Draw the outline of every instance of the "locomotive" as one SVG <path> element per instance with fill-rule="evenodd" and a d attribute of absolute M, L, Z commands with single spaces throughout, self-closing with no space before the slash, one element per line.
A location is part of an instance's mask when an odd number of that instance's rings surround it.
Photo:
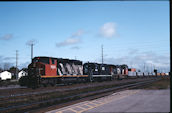
<path fill-rule="evenodd" d="M 28 65 L 28 76 L 26 76 L 24 80 L 24 78 L 20 78 L 22 79 L 18 82 L 24 83 L 21 81 L 25 81 L 24 84 L 29 87 L 37 87 L 41 85 L 45 86 L 49 85 L 49 84 L 53 86 L 53 85 L 62 83 L 66 84 L 78 82 L 86 82 L 111 80 L 117 77 L 118 78 L 122 76 L 123 77 L 127 77 L 128 75 L 128 66 L 124 64 L 124 65 L 103 64 L 102 64 L 90 62 L 86 63 L 83 64 L 82 61 L 78 60 L 66 59 L 61 58 L 47 57 L 40 56 L 38 57 L 34 57 L 32 60 L 31 64 Z"/>

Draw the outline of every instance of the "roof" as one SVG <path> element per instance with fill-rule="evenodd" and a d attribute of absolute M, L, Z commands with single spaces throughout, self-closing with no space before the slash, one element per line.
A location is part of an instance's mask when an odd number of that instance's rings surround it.
<path fill-rule="evenodd" d="M 82 62 L 83 61 L 72 59 L 60 58 L 51 57 L 43 56 L 37 56 L 32 59 L 39 58 L 48 58 L 61 60 L 66 61 L 78 62 Z"/>

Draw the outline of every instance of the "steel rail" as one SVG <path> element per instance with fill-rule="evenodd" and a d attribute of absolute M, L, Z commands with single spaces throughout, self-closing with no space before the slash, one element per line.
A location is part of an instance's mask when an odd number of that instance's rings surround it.
<path fill-rule="evenodd" d="M 67 88 L 63 89 L 65 88 L 61 89 L 53 89 L 44 91 L 32 92 L 18 94 L 14 94 L 8 95 L 0 96 L 0 99 L 7 98 L 15 97 L 22 96 L 36 95 L 42 94 L 55 92 L 60 91 L 67 91 L 79 89 L 88 88 L 93 87 L 90 85 L 86 86 L 83 86 L 75 87 L 68 89 L 70 88 Z M 103 86 L 100 84 L 101 85 L 97 84 L 99 85 L 95 85 L 95 87 L 98 86 Z"/>
<path fill-rule="evenodd" d="M 87 92 L 73 95 L 61 98 L 57 98 L 48 100 L 45 100 L 37 102 L 28 103 L 20 105 L 9 106 L 5 108 L 0 108 L 0 112 L 9 110 L 16 109 L 24 107 L 32 106 L 44 103 L 51 102 L 59 101 L 64 100 L 71 99 L 77 97 L 84 97 L 82 96 L 86 97 L 97 94 L 99 94 L 112 91 L 121 89 L 130 88 L 136 87 L 152 83 L 153 82 L 160 80 L 161 79 L 157 79 L 155 80 L 151 80 L 142 82 L 134 83 L 126 85 L 119 86 L 105 89 L 94 91 Z"/>

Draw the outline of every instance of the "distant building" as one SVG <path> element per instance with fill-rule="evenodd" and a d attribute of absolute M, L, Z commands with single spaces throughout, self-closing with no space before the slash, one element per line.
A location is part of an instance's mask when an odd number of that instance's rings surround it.
<path fill-rule="evenodd" d="M 1 71 L 0 76 L 1 80 L 5 80 L 10 79 L 12 78 L 12 74 L 10 72 L 6 71 L 2 72 Z"/>
<path fill-rule="evenodd" d="M 26 76 L 27 74 L 28 73 L 22 70 L 18 73 L 18 78 L 19 80 L 22 76 Z"/>

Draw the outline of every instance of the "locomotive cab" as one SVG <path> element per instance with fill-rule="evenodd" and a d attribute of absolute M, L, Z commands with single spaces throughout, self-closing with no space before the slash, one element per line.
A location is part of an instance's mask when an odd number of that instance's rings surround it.
<path fill-rule="evenodd" d="M 46 57 L 35 57 L 32 61 L 31 66 L 33 66 L 28 68 L 30 69 L 34 68 L 35 69 L 34 74 L 36 74 L 33 76 L 41 77 L 48 76 L 53 77 L 51 76 L 56 76 L 57 68 L 56 69 L 57 61 L 57 60 L 52 58 Z M 33 73 L 33 72 L 28 73 L 32 75 L 31 73 Z"/>
<path fill-rule="evenodd" d="M 48 76 L 53 77 L 51 76 L 56 76 L 56 72 L 57 70 L 56 66 L 57 64 L 57 60 L 53 59 L 54 58 L 44 57 L 36 57 L 32 59 L 32 63 L 28 66 L 28 79 L 29 83 L 26 85 L 29 87 L 39 87 L 37 86 L 41 83 L 41 79 Z"/>

